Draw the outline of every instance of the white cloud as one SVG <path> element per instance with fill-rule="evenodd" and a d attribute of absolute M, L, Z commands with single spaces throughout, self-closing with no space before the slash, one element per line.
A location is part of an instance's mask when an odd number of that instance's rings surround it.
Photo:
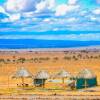
<path fill-rule="evenodd" d="M 5 13 L 5 9 L 1 6 L 0 7 L 0 11 L 1 13 Z"/>
<path fill-rule="evenodd" d="M 0 12 L 8 16 L 8 18 L 4 18 L 0 20 L 3 22 L 13 22 L 19 20 L 21 16 L 19 15 L 21 14 L 11 14 L 7 13 L 3 7 L 1 5 L 0 7 Z"/>
<path fill-rule="evenodd" d="M 82 10 L 79 12 L 80 16 L 83 16 L 87 15 L 88 11 L 84 10 Z"/>
<path fill-rule="evenodd" d="M 98 19 L 94 16 L 90 16 L 90 20 L 92 21 L 96 21 Z"/>
<path fill-rule="evenodd" d="M 25 18 L 29 18 L 34 16 L 34 12 L 27 12 L 20 14 Z"/>
<path fill-rule="evenodd" d="M 78 0 L 68 0 L 68 4 L 73 5 L 75 5 L 76 4 Z"/>
<path fill-rule="evenodd" d="M 94 33 L 88 33 L 90 34 L 86 33 L 88 34 L 80 33 L 82 34 L 69 34 L 65 35 L 67 34 L 63 35 L 4 35 L 0 36 L 0 39 L 36 39 L 49 40 L 78 40 L 85 41 L 96 40 L 100 40 L 100 33 L 92 34 Z"/>
<path fill-rule="evenodd" d="M 96 16 L 90 16 L 90 20 L 93 22 L 100 22 L 100 17 Z"/>
<path fill-rule="evenodd" d="M 20 16 L 21 18 L 20 14 L 12 14 L 8 16 L 10 17 L 9 18 L 5 18 L 0 21 L 4 22 L 14 22 L 20 20 Z"/>
<path fill-rule="evenodd" d="M 5 15 L 9 16 L 9 13 L 6 12 L 4 8 L 5 7 L 0 6 L 0 13 L 7 14 Z"/>
<path fill-rule="evenodd" d="M 9 18 L 11 22 L 13 22 L 19 20 L 21 16 L 19 15 L 21 14 L 12 14 Z"/>
<path fill-rule="evenodd" d="M 45 0 L 43 1 L 42 1 L 36 5 L 36 7 L 37 11 L 35 12 L 38 12 L 43 11 L 49 9 L 49 10 L 53 10 L 53 8 L 54 8 L 56 4 L 55 0 Z"/>
<path fill-rule="evenodd" d="M 48 8 L 48 9 L 52 9 L 55 5 L 55 0 L 7 0 L 7 2 L 5 4 L 5 9 L 9 12 L 14 13 L 18 12 L 16 13 L 21 12 L 28 12 L 34 11 L 38 10 L 36 11 L 41 11 Z"/>
<path fill-rule="evenodd" d="M 75 10 L 79 8 L 79 5 L 71 5 L 61 4 L 63 5 L 59 5 L 57 6 L 55 15 L 58 16 L 64 16 L 65 15 L 69 12 L 75 11 Z"/>
<path fill-rule="evenodd" d="M 5 2 L 5 7 L 8 12 L 15 12 L 13 13 L 17 12 L 21 12 L 34 11 L 35 9 L 35 5 L 41 0 L 7 0 L 6 4 Z"/>
<path fill-rule="evenodd" d="M 34 31 L 32 30 L 39 31 L 57 30 L 83 30 L 100 30 L 99 24 L 96 26 L 95 23 L 97 22 L 99 23 L 100 21 L 100 16 L 99 18 L 100 13 L 100 9 L 99 7 L 93 10 L 93 11 L 91 10 L 92 13 L 90 13 L 90 11 L 88 9 L 82 8 L 78 5 L 77 6 L 77 1 L 79 0 L 65 0 L 69 2 L 65 4 L 56 5 L 56 0 L 7 0 L 7 1 L 3 9 L 3 6 L 0 6 L 0 12 L 1 12 L 7 15 L 10 18 L 6 18 L 2 19 L 2 22 L 12 22 L 11 24 L 12 26 L 12 24 L 16 26 L 21 25 L 19 27 L 21 26 L 21 28 L 18 28 L 15 30 L 21 31 L 22 27 L 24 31 Z M 52 13 L 48 11 L 52 11 L 51 10 L 55 11 L 55 15 Z M 63 19 L 62 17 L 57 18 L 56 16 L 63 16 Z M 14 29 L 13 26 L 12 27 L 11 25 L 12 29 Z M 96 28 L 94 29 L 94 25 Z M 35 12 L 36 10 L 37 12 L 37 13 Z M 50 17 L 47 16 L 51 15 L 50 16 Z M 23 18 L 22 20 L 20 19 Z M 16 25 L 15 24 L 16 22 Z M 9 25 L 10 27 L 10 24 Z M 83 27 L 80 27 L 81 26 Z"/>
<path fill-rule="evenodd" d="M 47 18 L 42 21 L 46 22 L 50 22 L 50 20 L 51 19 Z"/>
<path fill-rule="evenodd" d="M 68 18 L 67 21 L 67 22 L 74 23 L 72 22 L 77 22 L 79 20 L 77 18 L 73 17 L 72 18 Z"/>
<path fill-rule="evenodd" d="M 53 9 L 56 5 L 56 1 L 54 0 L 49 0 L 47 1 L 48 3 L 48 9 Z"/>
<path fill-rule="evenodd" d="M 57 6 L 55 15 L 57 16 L 64 15 L 66 14 L 67 10 L 67 6 L 68 5 L 65 4 Z"/>
<path fill-rule="evenodd" d="M 37 12 L 44 11 L 42 10 L 46 9 L 47 5 L 47 2 L 45 1 L 43 1 L 39 3 L 36 5 Z"/>
<path fill-rule="evenodd" d="M 93 10 L 93 13 L 99 15 L 100 13 L 100 8 L 96 8 L 98 9 Z"/>

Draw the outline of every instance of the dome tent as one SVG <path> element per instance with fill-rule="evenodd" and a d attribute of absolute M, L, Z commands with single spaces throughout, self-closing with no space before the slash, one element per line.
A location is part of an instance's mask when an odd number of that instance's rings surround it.
<path fill-rule="evenodd" d="M 95 74 L 90 70 L 89 69 L 85 69 L 80 72 L 78 74 L 76 78 L 76 88 L 78 89 L 83 88 L 96 86 L 97 84 L 97 78 Z"/>
<path fill-rule="evenodd" d="M 50 76 L 48 72 L 44 70 L 43 70 L 39 72 L 33 77 L 34 81 L 34 85 L 37 86 L 43 86 L 44 88 L 45 82 L 49 77 L 50 79 Z"/>

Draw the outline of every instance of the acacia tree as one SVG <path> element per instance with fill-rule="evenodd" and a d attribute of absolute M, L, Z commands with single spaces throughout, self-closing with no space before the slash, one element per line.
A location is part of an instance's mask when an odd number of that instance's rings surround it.
<path fill-rule="evenodd" d="M 66 56 L 65 55 L 64 60 L 71 60 L 71 57 Z"/>
<path fill-rule="evenodd" d="M 20 58 L 19 57 L 18 62 L 24 63 L 26 60 L 25 58 Z"/>
<path fill-rule="evenodd" d="M 2 57 L 0 60 L 0 63 L 5 63 L 5 61 Z"/>

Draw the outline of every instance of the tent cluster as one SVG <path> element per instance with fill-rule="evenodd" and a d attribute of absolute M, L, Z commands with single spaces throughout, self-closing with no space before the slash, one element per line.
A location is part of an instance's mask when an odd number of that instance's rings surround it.
<path fill-rule="evenodd" d="M 13 78 L 21 78 L 23 86 L 24 89 L 25 83 L 25 78 L 31 78 L 33 79 L 33 83 L 35 86 L 44 87 L 45 85 L 46 80 L 51 78 L 53 79 L 57 78 L 61 78 L 62 79 L 62 83 L 65 83 L 65 78 L 69 78 L 71 81 L 71 83 L 69 83 L 69 86 L 73 87 L 77 89 L 85 88 L 88 87 L 92 87 L 97 85 L 97 78 L 95 74 L 90 70 L 89 69 L 85 69 L 80 72 L 74 77 L 68 72 L 64 70 L 61 71 L 53 75 L 50 75 L 47 71 L 43 70 L 39 71 L 36 75 L 34 75 L 28 71 L 28 70 L 23 67 L 19 69 L 12 77 Z"/>

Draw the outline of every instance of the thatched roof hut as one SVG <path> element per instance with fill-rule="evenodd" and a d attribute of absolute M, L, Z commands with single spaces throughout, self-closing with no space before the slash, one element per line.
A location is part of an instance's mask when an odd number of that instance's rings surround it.
<path fill-rule="evenodd" d="M 86 69 L 82 70 L 82 71 L 78 73 L 77 78 L 83 78 L 88 79 L 95 78 L 97 76 L 91 71 L 93 70 Z"/>
<path fill-rule="evenodd" d="M 71 77 L 71 74 L 68 72 L 64 70 L 61 70 L 61 71 L 57 73 L 54 75 L 53 74 L 53 78 L 64 78 Z"/>
<path fill-rule="evenodd" d="M 50 78 L 50 76 L 48 72 L 44 70 L 40 71 L 32 78 L 37 79 L 46 79 Z"/>
<path fill-rule="evenodd" d="M 61 71 L 52 76 L 52 78 L 62 78 L 63 84 L 64 82 L 64 78 L 71 77 L 71 74 L 68 72 L 64 70 L 61 70 Z"/>
<path fill-rule="evenodd" d="M 45 82 L 49 77 L 50 79 L 50 76 L 48 72 L 44 70 L 43 70 L 39 72 L 33 77 L 34 81 L 34 85 L 37 86 L 43 86 L 44 88 Z"/>
<path fill-rule="evenodd" d="M 22 67 L 20 69 L 16 71 L 14 75 L 13 74 L 12 78 L 19 78 L 23 77 L 28 78 L 32 78 L 33 76 L 26 68 Z"/>
<path fill-rule="evenodd" d="M 22 83 L 23 89 L 26 84 L 24 83 L 24 79 L 27 78 L 32 78 L 33 76 L 26 68 L 22 67 L 20 69 L 16 71 L 14 75 L 13 74 L 12 78 L 21 78 L 22 82 Z"/>

